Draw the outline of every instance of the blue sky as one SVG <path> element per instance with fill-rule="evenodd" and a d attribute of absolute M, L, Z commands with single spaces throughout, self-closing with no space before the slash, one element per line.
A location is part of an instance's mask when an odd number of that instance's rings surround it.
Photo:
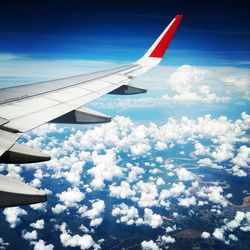
<path fill-rule="evenodd" d="M 250 47 L 250 29 L 249 14 L 250 4 L 246 1 L 211 1 L 207 2 L 201 1 L 124 1 L 72 1 L 10 1 L 1 4 L 0 17 L 0 31 L 0 54 L 9 53 L 33 58 L 46 59 L 82 59 L 109 60 L 122 62 L 135 60 L 143 54 L 155 39 L 176 14 L 182 13 L 185 17 L 170 47 L 166 58 L 163 63 L 167 65 L 180 65 L 184 64 L 201 65 L 233 65 L 241 67 L 249 66 Z"/>

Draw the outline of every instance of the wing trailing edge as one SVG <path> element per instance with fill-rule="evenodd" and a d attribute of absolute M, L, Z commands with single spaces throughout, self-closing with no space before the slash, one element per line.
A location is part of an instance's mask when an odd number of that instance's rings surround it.
<path fill-rule="evenodd" d="M 0 175 L 0 207 L 11 207 L 39 203 L 47 201 L 47 196 L 45 192 L 37 189 L 29 185 L 23 183 L 15 179 L 13 179 L 7 176 Z"/>
<path fill-rule="evenodd" d="M 50 156 L 44 153 L 26 146 L 18 143 L 15 143 L 12 147 L 3 153 L 4 154 L 0 156 L 0 163 L 15 164 L 21 164 L 34 163 L 46 161 L 50 160 Z"/>

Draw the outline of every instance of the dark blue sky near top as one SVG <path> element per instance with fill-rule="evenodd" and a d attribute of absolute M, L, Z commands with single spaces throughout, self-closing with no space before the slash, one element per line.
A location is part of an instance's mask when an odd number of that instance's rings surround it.
<path fill-rule="evenodd" d="M 184 64 L 199 65 L 219 65 L 250 66 L 250 2 L 241 0 L 233 1 L 169 1 L 165 0 L 137 1 L 126 0 L 114 1 L 107 1 L 96 0 L 86 1 L 74 0 L 68 1 L 58 0 L 50 1 L 46 0 L 40 1 L 10 1 L 2 2 L 0 8 L 0 54 L 11 53 L 29 58 L 50 59 L 70 59 L 103 60 L 123 62 L 133 61 L 143 55 L 148 48 L 176 14 L 183 14 L 184 18 L 170 46 L 164 63 L 170 65 L 180 65 Z"/>

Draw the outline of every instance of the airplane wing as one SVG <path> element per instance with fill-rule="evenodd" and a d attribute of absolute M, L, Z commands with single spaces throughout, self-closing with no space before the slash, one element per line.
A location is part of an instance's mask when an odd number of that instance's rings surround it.
<path fill-rule="evenodd" d="M 112 69 L 89 74 L 81 75 L 49 81 L 10 88 L 0 89 L 0 163 L 31 163 L 45 161 L 51 159 L 48 155 L 23 145 L 16 142 L 21 135 L 47 122 L 62 123 L 83 124 L 109 122 L 111 118 L 98 112 L 85 108 L 84 105 L 106 94 L 126 95 L 133 94 L 145 93 L 146 90 L 134 87 L 128 84 L 134 79 L 148 71 L 159 64 L 167 49 L 172 38 L 182 19 L 182 15 L 177 15 L 171 22 L 141 59 L 131 64 Z M 0 175 L 0 207 L 13 206 L 41 202 L 46 200 L 46 194 L 43 192 L 30 187 L 20 182 L 12 180 L 5 176 Z"/>

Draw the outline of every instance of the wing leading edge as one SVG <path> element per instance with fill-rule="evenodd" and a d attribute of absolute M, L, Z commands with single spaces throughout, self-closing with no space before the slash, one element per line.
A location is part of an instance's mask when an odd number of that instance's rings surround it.
<path fill-rule="evenodd" d="M 114 94 L 124 95 L 145 93 L 146 90 L 134 87 L 128 84 L 134 79 L 150 70 L 159 64 L 165 53 L 173 36 L 181 21 L 183 15 L 177 15 L 171 22 L 145 54 L 144 56 L 134 63 L 109 70 L 55 80 L 15 87 L 0 89 L 0 163 L 28 163 L 44 161 L 50 159 L 50 157 L 41 152 L 29 148 L 16 142 L 22 134 L 43 124 L 49 122 L 61 123 L 82 124 L 108 122 L 112 119 L 100 113 L 83 107 L 86 104 L 106 94 Z M 15 206 L 42 202 L 47 200 L 45 193 L 18 181 L 13 180 L 8 177 L 0 175 L 0 207 Z"/>

